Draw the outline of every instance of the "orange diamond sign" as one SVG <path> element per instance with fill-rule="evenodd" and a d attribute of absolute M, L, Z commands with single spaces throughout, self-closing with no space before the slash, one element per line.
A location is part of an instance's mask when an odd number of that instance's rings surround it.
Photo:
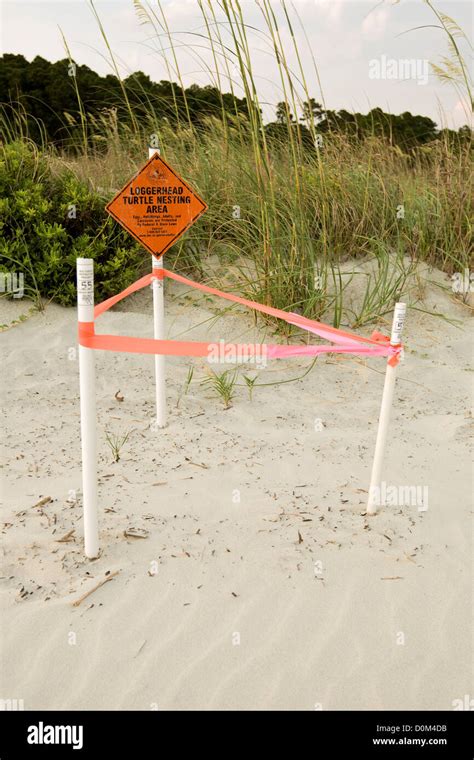
<path fill-rule="evenodd" d="M 155 153 L 139 171 L 106 206 L 106 211 L 146 248 L 158 258 L 173 245 L 186 230 L 207 210 L 208 206 L 181 177 L 180 178 L 159 154 Z"/>

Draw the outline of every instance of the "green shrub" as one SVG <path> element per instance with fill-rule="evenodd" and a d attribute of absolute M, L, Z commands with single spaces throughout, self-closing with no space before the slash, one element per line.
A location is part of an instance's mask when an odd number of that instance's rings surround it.
<path fill-rule="evenodd" d="M 66 165 L 61 165 L 60 171 L 54 173 L 54 162 L 46 155 L 40 153 L 32 143 L 16 141 L 2 146 L 0 165 L 0 271 L 23 273 L 26 295 L 54 300 L 62 305 L 73 305 L 76 301 L 76 257 L 92 258 L 95 262 L 95 296 L 97 302 L 117 293 L 134 280 L 149 263 L 149 256 L 130 235 L 109 218 L 104 208 L 107 199 L 101 197 L 82 180 L 78 179 Z"/>

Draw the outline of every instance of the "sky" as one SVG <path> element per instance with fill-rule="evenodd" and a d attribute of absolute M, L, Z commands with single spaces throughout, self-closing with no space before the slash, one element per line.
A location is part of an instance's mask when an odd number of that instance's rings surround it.
<path fill-rule="evenodd" d="M 366 112 L 375 107 L 397 114 L 406 111 L 431 117 L 440 126 L 457 128 L 470 121 L 466 98 L 450 84 L 439 82 L 428 63 L 439 63 L 448 53 L 447 38 L 434 14 L 422 0 L 293 0 L 286 3 L 310 95 L 330 109 Z M 39 55 L 53 62 L 66 57 L 62 31 L 76 63 L 86 65 L 101 74 L 112 73 L 110 57 L 89 0 L 1 0 L 1 53 L 23 54 L 29 61 Z M 95 0 L 94 4 L 123 77 L 140 69 L 153 80 L 170 79 L 164 56 L 172 63 L 172 54 L 165 38 L 139 19 L 133 0 Z M 173 40 L 184 84 L 210 84 L 215 67 L 197 0 L 162 0 L 162 5 Z M 265 31 L 265 24 L 258 0 L 240 0 L 248 32 L 256 84 L 266 120 L 272 120 L 277 102 L 282 99 L 282 89 L 274 54 Z M 436 9 L 452 17 L 472 40 L 473 4 L 468 0 L 433 0 Z M 283 12 L 281 0 L 270 0 L 278 25 L 285 55 L 292 70 L 299 76 L 299 66 L 289 28 Z M 230 71 L 238 95 L 242 95 L 240 74 L 236 67 Z M 218 20 L 224 22 L 218 0 L 211 0 Z M 221 28 L 224 39 L 230 42 L 229 27 L 223 23 Z M 459 44 L 465 55 L 469 55 L 469 45 L 460 38 Z M 156 0 L 150 0 L 150 5 L 157 10 Z M 224 79 L 223 89 L 228 90 L 228 80 Z"/>

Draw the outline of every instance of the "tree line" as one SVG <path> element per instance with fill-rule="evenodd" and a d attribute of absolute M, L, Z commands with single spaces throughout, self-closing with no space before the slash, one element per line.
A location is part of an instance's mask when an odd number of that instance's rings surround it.
<path fill-rule="evenodd" d="M 52 63 L 39 56 L 28 62 L 22 55 L 4 54 L 0 59 L 0 101 L 26 114 L 29 134 L 33 139 L 39 139 L 42 129 L 47 140 L 59 144 L 66 141 L 70 133 L 71 119 L 80 124 L 83 115 L 92 121 L 91 128 L 95 129 L 101 115 L 113 109 L 122 124 L 149 118 L 153 114 L 159 119 L 166 119 L 173 124 L 188 123 L 199 125 L 209 116 L 222 117 L 224 111 L 229 115 L 241 115 L 248 117 L 247 101 L 229 93 L 223 94 L 215 87 L 194 84 L 183 90 L 180 85 L 168 81 L 152 82 L 149 76 L 140 71 L 132 74 L 123 80 L 112 74 L 101 76 L 88 67 L 66 59 Z"/>
<path fill-rule="evenodd" d="M 445 128 L 440 130 L 435 122 L 428 117 L 405 112 L 398 115 L 384 112 L 381 108 L 374 108 L 368 114 L 352 113 L 343 109 L 338 111 L 326 109 L 312 97 L 310 100 L 303 103 L 302 115 L 298 121 L 290 110 L 286 102 L 278 102 L 276 110 L 276 122 L 271 126 L 274 134 L 286 132 L 289 128 L 303 130 L 304 137 L 310 131 L 323 135 L 333 132 L 341 132 L 357 139 L 364 139 L 373 135 L 384 138 L 392 144 L 406 151 L 425 145 L 437 139 L 446 139 L 453 144 L 472 140 L 472 131 L 468 125 L 463 126 L 457 131 Z"/>
<path fill-rule="evenodd" d="M 67 145 L 75 126 L 80 124 L 92 134 L 108 123 L 100 118 L 113 112 L 119 124 L 129 124 L 151 119 L 166 120 L 174 126 L 191 124 L 197 127 L 204 126 L 208 118 L 240 117 L 245 121 L 249 116 L 249 105 L 245 98 L 238 98 L 232 93 L 222 93 L 212 85 L 200 86 L 195 84 L 183 89 L 179 84 L 164 80 L 153 82 L 149 76 L 139 71 L 122 80 L 112 74 L 101 76 L 88 67 L 66 59 L 52 63 L 39 56 L 28 62 L 22 55 L 4 54 L 0 59 L 0 100 L 9 113 L 20 112 L 26 122 L 28 135 L 39 143 L 42 139 L 58 145 Z M 405 112 L 399 115 L 385 113 L 381 108 L 374 108 L 367 114 L 328 110 L 312 98 L 303 104 L 302 115 L 298 118 L 292 113 L 287 102 L 278 103 L 274 121 L 264 127 L 269 138 L 281 142 L 288 138 L 288 130 L 295 130 L 304 145 L 314 149 L 315 136 L 341 132 L 355 139 L 364 139 L 372 135 L 383 137 L 406 152 L 440 138 L 446 138 L 452 143 L 473 139 L 469 126 L 461 127 L 457 132 L 449 129 L 440 130 L 431 118 Z"/>

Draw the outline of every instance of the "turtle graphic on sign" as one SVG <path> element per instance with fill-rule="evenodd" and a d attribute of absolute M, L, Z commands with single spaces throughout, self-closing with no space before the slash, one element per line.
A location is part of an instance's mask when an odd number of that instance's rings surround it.
<path fill-rule="evenodd" d="M 196 220 L 207 210 L 208 206 L 195 192 L 166 162 L 159 154 L 155 153 L 142 168 L 120 191 L 106 206 L 106 211 L 157 258 L 167 251 Z"/>

